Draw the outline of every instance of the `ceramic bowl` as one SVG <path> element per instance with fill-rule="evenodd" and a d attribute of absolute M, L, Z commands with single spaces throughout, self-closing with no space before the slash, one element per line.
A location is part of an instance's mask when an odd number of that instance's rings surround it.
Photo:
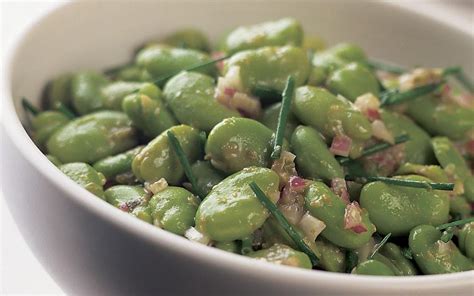
<path fill-rule="evenodd" d="M 46 159 L 30 139 L 22 125 L 24 115 L 19 105 L 20 96 L 25 96 L 37 104 L 44 85 L 51 78 L 59 73 L 81 69 L 102 69 L 128 61 L 136 47 L 149 39 L 159 37 L 184 26 L 193 26 L 201 29 L 214 39 L 227 30 L 241 24 L 248 24 L 290 16 L 300 19 L 307 33 L 323 36 L 330 44 L 342 41 L 351 41 L 361 45 L 372 56 L 407 65 L 419 64 L 436 66 L 461 65 L 472 75 L 474 67 L 474 45 L 472 30 L 460 30 L 424 15 L 409 11 L 392 4 L 373 1 L 161 1 L 147 2 L 95 1 L 63 4 L 42 16 L 26 30 L 11 49 L 4 74 L 5 84 L 1 98 L 3 111 L 2 146 L 2 178 L 4 194 L 11 212 L 22 234 L 39 260 L 66 293 L 82 295 L 174 295 L 179 294 L 234 295 L 400 295 L 404 294 L 435 295 L 469 295 L 473 290 L 474 272 L 427 276 L 405 277 L 382 277 L 358 276 L 320 271 L 310 271 L 260 262 L 197 244 L 142 222 L 114 208 L 98 199 L 66 177 Z"/>

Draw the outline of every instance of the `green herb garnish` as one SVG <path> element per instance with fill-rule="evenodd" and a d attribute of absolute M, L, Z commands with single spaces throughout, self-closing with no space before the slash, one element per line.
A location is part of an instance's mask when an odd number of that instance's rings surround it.
<path fill-rule="evenodd" d="M 271 159 L 277 159 L 280 157 L 283 143 L 284 136 L 287 120 L 291 105 L 291 101 L 294 94 L 294 89 L 295 83 L 294 76 L 288 76 L 286 84 L 282 94 L 282 103 L 278 117 L 278 121 L 274 143 L 273 151 L 271 154 Z"/>
<path fill-rule="evenodd" d="M 201 200 L 206 196 L 201 192 L 200 192 L 199 188 L 197 185 L 197 181 L 191 169 L 191 167 L 186 155 L 174 133 L 168 130 L 167 135 L 167 136 L 173 150 L 177 156 L 180 163 L 184 171 L 186 176 L 192 185 L 193 191 Z"/>
<path fill-rule="evenodd" d="M 442 236 L 441 234 L 440 240 L 445 243 L 449 242 L 452 238 L 454 235 L 454 227 L 448 227 L 444 232 L 443 230 Z"/>
<path fill-rule="evenodd" d="M 381 243 L 376 244 L 373 251 L 368 257 L 369 260 L 373 258 L 373 257 L 383 246 L 387 242 L 391 235 L 391 233 L 389 233 L 379 242 Z"/>
<path fill-rule="evenodd" d="M 167 74 L 158 78 L 151 83 L 158 85 L 163 82 L 176 75 L 183 71 L 193 71 L 213 64 L 224 60 L 230 57 L 230 55 L 225 55 L 227 56 L 220 57 L 207 62 L 194 65 L 191 66 L 180 70 L 174 71 L 173 73 Z"/>
<path fill-rule="evenodd" d="M 473 93 L 474 91 L 474 84 L 468 77 L 463 70 L 462 67 L 456 66 L 452 66 L 454 67 L 448 67 L 443 70 L 443 74 L 441 74 L 445 77 L 451 75 L 453 75 L 458 82 L 471 93 Z"/>
<path fill-rule="evenodd" d="M 253 250 L 253 246 L 252 248 L 253 242 L 253 237 L 251 236 L 250 236 L 243 238 L 241 241 L 241 253 L 242 255 L 246 255 L 252 252 Z"/>
<path fill-rule="evenodd" d="M 37 107 L 33 106 L 25 97 L 22 97 L 21 102 L 22 107 L 24 110 L 25 111 L 30 113 L 34 116 L 36 116 L 40 111 Z"/>
<path fill-rule="evenodd" d="M 454 183 L 444 183 L 430 182 L 411 180 L 394 178 L 374 176 L 352 176 L 348 175 L 344 178 L 348 181 L 354 181 L 359 183 L 363 183 L 363 184 L 371 182 L 380 181 L 385 183 L 394 185 L 399 186 L 430 189 L 450 191 L 454 190 Z"/>
<path fill-rule="evenodd" d="M 261 203 L 266 207 L 279 223 L 291 238 L 301 251 L 308 255 L 313 265 L 314 266 L 318 265 L 319 261 L 317 257 L 311 249 L 309 248 L 300 235 L 287 220 L 277 207 L 266 195 L 255 182 L 251 182 L 249 185 Z"/>
<path fill-rule="evenodd" d="M 406 72 L 408 70 L 397 65 L 391 64 L 378 60 L 371 59 L 367 61 L 367 63 L 371 68 L 388 72 L 396 74 L 402 74 Z"/>
<path fill-rule="evenodd" d="M 413 255 L 410 249 L 408 248 L 402 248 L 401 251 L 402 255 L 406 258 L 410 260 L 414 259 L 413 258 Z"/>
<path fill-rule="evenodd" d="M 453 227 L 463 225 L 472 222 L 474 222 L 474 217 L 469 217 L 471 218 L 467 218 L 451 222 L 443 224 L 442 224 L 436 227 L 436 229 L 441 230 L 448 229 L 446 228 Z"/>
<path fill-rule="evenodd" d="M 347 273 L 351 273 L 352 269 L 356 267 L 358 263 L 358 257 L 357 253 L 353 250 L 348 249 L 347 251 L 346 249 L 345 258 L 346 263 L 345 272 Z"/>
<path fill-rule="evenodd" d="M 57 109 L 60 112 L 64 114 L 64 115 L 70 119 L 74 119 L 76 116 L 71 110 L 61 103 Z"/>
<path fill-rule="evenodd" d="M 424 95 L 431 93 L 439 88 L 445 82 L 441 80 L 441 82 L 423 85 L 403 92 L 401 92 L 398 90 L 388 90 L 384 92 L 380 96 L 381 102 L 381 106 L 385 106 L 398 104 L 403 103 L 407 101 L 412 100 Z"/>
<path fill-rule="evenodd" d="M 361 155 L 357 158 L 356 159 L 374 154 L 375 153 L 382 151 L 386 149 L 405 142 L 409 140 L 409 135 L 405 134 L 398 136 L 395 139 L 395 143 L 393 144 L 387 143 L 385 142 L 376 144 L 372 146 L 365 149 L 364 150 Z M 355 160 L 348 157 L 340 157 L 336 159 L 338 160 L 340 164 L 344 165 L 351 161 Z"/>

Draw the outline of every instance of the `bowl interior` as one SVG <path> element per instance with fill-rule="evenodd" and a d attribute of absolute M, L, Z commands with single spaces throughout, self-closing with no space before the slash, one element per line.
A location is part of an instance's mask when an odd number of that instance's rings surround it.
<path fill-rule="evenodd" d="M 451 65 L 462 65 L 469 74 L 474 74 L 474 60 L 472 54 L 474 47 L 472 37 L 424 16 L 405 11 L 395 6 L 366 2 L 362 5 L 356 1 L 292 1 L 290 6 L 287 1 L 213 1 L 117 2 L 105 3 L 74 3 L 62 8 L 61 13 L 53 13 L 39 25 L 32 27 L 30 33 L 18 49 L 13 69 L 11 86 L 13 98 L 25 96 L 34 102 L 39 100 L 39 95 L 45 83 L 52 77 L 60 73 L 82 69 L 101 69 L 129 61 L 135 48 L 148 40 L 165 35 L 180 27 L 195 27 L 204 31 L 215 41 L 227 31 L 241 24 L 251 24 L 266 20 L 272 20 L 287 16 L 295 17 L 303 23 L 306 34 L 321 36 L 330 44 L 345 41 L 354 42 L 362 46 L 371 56 L 406 65 L 446 66 Z"/>
<path fill-rule="evenodd" d="M 235 26 L 290 16 L 299 19 L 303 24 L 306 34 L 322 36 L 329 44 L 345 41 L 355 42 L 363 47 L 369 55 L 405 65 L 447 66 L 452 65 L 462 65 L 469 74 L 474 74 L 474 60 L 471 55 L 474 50 L 473 37 L 422 15 L 406 11 L 392 5 L 374 2 L 340 1 L 257 1 L 217 1 L 103 2 L 88 2 L 70 3 L 51 13 L 31 27 L 21 40 L 12 57 L 7 85 L 9 103 L 6 108 L 15 107 L 18 117 L 23 119 L 24 115 L 18 100 L 23 96 L 38 104 L 43 87 L 49 79 L 61 73 L 83 69 L 102 69 L 129 61 L 137 46 L 150 39 L 159 37 L 183 27 L 195 27 L 203 30 L 215 41 L 224 33 Z M 293 274 L 305 274 L 311 278 L 311 273 L 297 271 Z M 22 141 L 34 145 L 25 135 Z M 12 123 L 15 128 L 22 129 L 18 123 Z M 414 279 L 407 279 L 405 283 L 414 283 Z M 400 283 L 406 280 L 396 279 Z"/>

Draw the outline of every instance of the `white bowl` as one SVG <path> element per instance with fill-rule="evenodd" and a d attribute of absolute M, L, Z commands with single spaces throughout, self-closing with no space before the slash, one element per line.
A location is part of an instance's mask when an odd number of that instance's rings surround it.
<path fill-rule="evenodd" d="M 467 295 L 473 292 L 474 272 L 429 276 L 405 277 L 383 277 L 357 276 L 319 271 L 310 271 L 264 263 L 196 244 L 142 222 L 104 203 L 71 181 L 51 164 L 33 144 L 21 124 L 23 113 L 19 106 L 19 97 L 26 96 L 37 104 L 44 84 L 56 74 L 86 68 L 101 69 L 127 61 L 136 46 L 151 38 L 163 35 L 183 26 L 194 26 L 203 30 L 214 38 L 227 29 L 239 25 L 292 16 L 302 21 L 307 32 L 324 36 L 331 44 L 340 41 L 353 41 L 364 47 L 370 55 L 405 64 L 420 64 L 442 66 L 462 64 L 472 75 L 474 44 L 472 34 L 460 31 L 432 19 L 386 3 L 346 1 L 320 1 L 305 2 L 289 1 L 285 2 L 264 1 L 252 2 L 241 1 L 95 2 L 68 3 L 43 16 L 25 32 L 11 52 L 5 74 L 5 91 L 2 96 L 4 115 L 2 170 L 4 193 L 11 211 L 23 235 L 31 248 L 46 269 L 67 293 L 86 295 L 214 294 L 283 295 L 331 294 L 374 295 L 424 294 L 429 295 Z"/>

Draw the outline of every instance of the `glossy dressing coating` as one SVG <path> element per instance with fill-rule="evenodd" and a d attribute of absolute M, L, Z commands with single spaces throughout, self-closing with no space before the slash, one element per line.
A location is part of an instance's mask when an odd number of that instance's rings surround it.
<path fill-rule="evenodd" d="M 65 174 L 74 181 L 84 188 L 104 200 L 104 195 L 103 186 L 105 183 L 105 177 L 100 173 L 95 170 L 89 165 L 85 163 L 77 162 L 74 162 L 66 164 L 60 165 L 58 168 Z"/>
<path fill-rule="evenodd" d="M 137 145 L 136 134 L 136 130 L 131 126 L 131 122 L 124 113 L 113 111 L 101 111 L 74 119 L 58 130 L 50 137 L 46 144 L 48 153 L 56 157 L 62 162 L 81 162 L 92 163 L 98 160 L 127 150 Z"/>
<path fill-rule="evenodd" d="M 209 134 L 206 144 L 206 159 L 209 159 L 214 167 L 227 173 L 234 173 L 251 166 L 256 166 L 267 167 L 270 157 L 273 132 L 265 126 L 259 122 L 248 118 L 230 118 L 224 120 L 215 126 Z"/>
<path fill-rule="evenodd" d="M 293 249 L 285 245 L 280 244 L 276 244 L 269 248 L 251 253 L 247 256 L 257 259 L 277 264 L 303 268 L 307 269 L 311 269 L 312 265 L 308 256 L 304 253 Z"/>
<path fill-rule="evenodd" d="M 320 134 L 314 129 L 310 127 L 298 126 L 294 132 L 291 139 L 291 147 L 296 156 L 296 161 L 298 168 L 298 170 L 304 177 L 312 179 L 317 179 L 321 178 L 325 180 L 330 180 L 336 178 L 344 178 L 344 170 L 327 147 Z"/>
<path fill-rule="evenodd" d="M 240 79 L 243 87 L 246 92 L 255 92 L 256 88 L 263 87 L 281 93 L 285 86 L 288 76 L 291 75 L 295 78 L 295 86 L 303 85 L 309 76 L 310 67 L 306 52 L 299 47 L 284 46 L 286 47 L 264 47 L 259 49 L 242 51 L 234 55 L 226 62 L 225 67 L 226 71 L 230 71 L 234 67 L 239 67 Z"/>
<path fill-rule="evenodd" d="M 205 233 L 212 239 L 218 241 L 229 241 L 243 238 L 250 235 L 257 229 L 262 226 L 269 215 L 268 210 L 262 205 L 248 185 L 252 181 L 256 182 L 269 198 L 276 202 L 279 195 L 278 187 L 279 181 L 278 175 L 270 169 L 254 167 L 249 167 L 228 177 L 214 187 L 209 194 L 200 205 L 196 215 L 196 226 L 199 231 Z"/>
<path fill-rule="evenodd" d="M 167 130 L 148 143 L 134 158 L 132 164 L 132 170 L 135 176 L 142 180 L 153 183 L 164 177 L 168 183 L 173 185 L 178 184 L 184 178 L 184 171 L 174 151 L 172 150 L 167 137 Z M 182 147 L 189 161 L 193 162 L 199 158 L 202 154 L 201 144 L 198 130 L 186 125 L 179 125 L 168 129 L 175 135 Z"/>
<path fill-rule="evenodd" d="M 386 184 L 382 182 L 371 182 L 363 187 L 360 197 L 360 203 L 363 208 L 367 209 L 371 219 L 377 228 L 377 231 L 384 235 L 390 233 L 394 236 L 407 235 L 413 227 L 422 224 L 428 224 L 437 225 L 447 222 L 449 217 L 449 198 L 446 192 L 435 190 L 430 190 L 418 188 L 411 188 L 400 186 Z M 423 176 L 409 175 L 396 177 L 401 179 L 424 181 L 431 181 Z"/>
<path fill-rule="evenodd" d="M 368 213 L 364 208 L 361 213 L 362 223 L 367 230 L 365 232 L 357 233 L 350 229 L 344 229 L 344 217 L 346 205 L 338 195 L 334 194 L 323 182 L 312 182 L 306 193 L 305 200 L 305 207 L 309 210 L 310 214 L 322 221 L 326 224 L 326 228 L 322 231 L 321 235 L 336 245 L 350 249 L 357 248 L 368 242 L 375 231 L 375 227 L 370 220 Z"/>
<path fill-rule="evenodd" d="M 169 107 L 180 122 L 208 132 L 217 124 L 226 118 L 233 117 L 240 117 L 239 113 L 230 109 L 219 103 L 214 97 L 215 87 L 215 83 L 213 78 L 203 74 L 191 72 L 182 72 L 169 80 L 164 89 L 164 98 Z"/>
<path fill-rule="evenodd" d="M 303 30 L 299 22 L 291 18 L 285 18 L 277 21 L 267 22 L 250 26 L 241 26 L 229 33 L 224 42 L 224 51 L 231 53 L 249 49 L 254 49 L 266 46 L 282 46 L 287 45 L 300 46 L 303 40 Z"/>
<path fill-rule="evenodd" d="M 170 186 L 161 191 L 158 192 L 150 199 L 149 206 L 152 213 L 153 221 L 154 225 L 176 234 L 183 235 L 187 229 L 194 225 L 194 219 L 199 203 L 199 199 L 190 192 L 183 188 Z"/>
<path fill-rule="evenodd" d="M 409 246 L 411 251 L 418 266 L 424 274 L 436 274 L 457 272 L 471 270 L 473 269 L 473 262 L 462 254 L 457 247 L 451 240 L 446 243 L 440 240 L 442 233 L 434 227 L 430 225 L 421 225 L 412 229 L 409 236 Z"/>

